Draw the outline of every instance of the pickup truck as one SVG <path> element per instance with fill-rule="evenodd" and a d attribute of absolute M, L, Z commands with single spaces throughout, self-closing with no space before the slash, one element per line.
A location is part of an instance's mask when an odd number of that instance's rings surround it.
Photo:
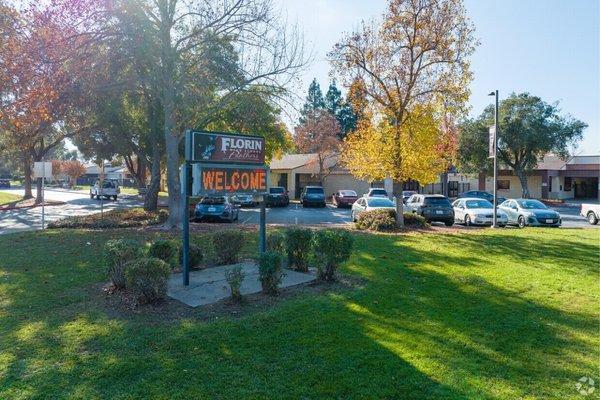
<path fill-rule="evenodd" d="M 106 199 L 110 199 L 111 197 L 115 200 L 117 200 L 117 196 L 120 194 L 120 190 L 117 181 L 105 180 L 102 185 L 102 188 L 100 188 L 100 182 L 101 181 L 97 180 L 94 185 L 90 187 L 90 198 L 92 199 L 97 198 L 95 199 L 99 199 L 104 196 Z"/>
<path fill-rule="evenodd" d="M 593 225 L 597 224 L 600 218 L 600 204 L 582 204 L 581 207 L 580 215 L 581 215 L 587 218 L 588 222 Z"/>

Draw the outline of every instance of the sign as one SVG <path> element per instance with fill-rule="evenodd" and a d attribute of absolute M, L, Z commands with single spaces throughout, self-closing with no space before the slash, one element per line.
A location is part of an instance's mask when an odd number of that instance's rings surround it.
<path fill-rule="evenodd" d="M 52 162 L 34 162 L 34 178 L 42 178 L 51 179 L 52 177 Z"/>
<path fill-rule="evenodd" d="M 495 126 L 493 126 L 489 128 L 489 154 L 488 158 L 494 158 L 495 156 L 495 147 L 496 131 Z"/>
<path fill-rule="evenodd" d="M 194 195 L 198 196 L 207 195 L 241 193 L 257 194 L 266 192 L 267 188 L 267 169 L 263 167 L 235 166 L 206 166 L 202 165 L 199 169 L 198 174 L 198 186 L 194 181 Z"/>
<path fill-rule="evenodd" d="M 222 163 L 253 164 L 264 164 L 265 160 L 265 141 L 263 137 L 246 135 L 215 133 L 205 132 L 192 132 L 192 162 Z"/>

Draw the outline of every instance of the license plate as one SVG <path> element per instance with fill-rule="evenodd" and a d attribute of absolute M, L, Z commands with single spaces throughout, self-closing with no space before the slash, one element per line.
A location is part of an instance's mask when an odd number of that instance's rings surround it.
<path fill-rule="evenodd" d="M 208 207 L 208 211 L 211 212 L 217 211 L 216 210 L 216 208 L 214 207 Z"/>
<path fill-rule="evenodd" d="M 436 210 L 436 214 L 443 214 L 443 211 L 441 210 Z"/>
<path fill-rule="evenodd" d="M 548 224 L 553 223 L 554 223 L 554 220 L 552 219 L 546 219 L 546 223 L 550 223 Z"/>

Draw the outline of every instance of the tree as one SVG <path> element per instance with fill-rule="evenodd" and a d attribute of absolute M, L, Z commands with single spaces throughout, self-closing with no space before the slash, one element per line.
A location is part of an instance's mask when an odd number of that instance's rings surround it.
<path fill-rule="evenodd" d="M 118 4 L 123 10 L 118 13 L 138 20 L 149 29 L 142 32 L 132 31 L 127 33 L 133 41 L 156 43 L 156 53 L 150 53 L 152 58 L 150 73 L 160 100 L 162 129 L 165 146 L 167 173 L 169 217 L 166 227 L 176 227 L 181 221 L 182 207 L 179 169 L 181 159 L 180 140 L 186 128 L 203 129 L 214 120 L 219 111 L 239 93 L 254 87 L 278 97 L 283 96 L 289 79 L 304 65 L 303 46 L 301 39 L 295 32 L 289 32 L 279 24 L 279 17 L 273 10 L 271 2 L 267 0 L 225 0 L 203 1 L 168 0 L 124 0 Z"/>
<path fill-rule="evenodd" d="M 324 108 L 337 118 L 341 128 L 340 140 L 342 139 L 350 132 L 356 128 L 356 116 L 352 107 L 347 98 L 345 101 L 342 97 L 341 91 L 338 89 L 334 80 L 330 84 L 324 100 Z"/>
<path fill-rule="evenodd" d="M 314 77 L 313 80 L 309 86 L 307 96 L 304 104 L 300 113 L 299 123 L 304 124 L 308 118 L 317 111 L 325 109 L 325 102 L 320 85 Z"/>
<path fill-rule="evenodd" d="M 499 103 L 498 162 L 512 169 L 520 182 L 524 199 L 530 196 L 527 179 L 527 173 L 535 168 L 540 160 L 549 153 L 553 153 L 564 159 L 568 157 L 570 149 L 581 139 L 587 124 L 568 115 L 561 116 L 558 103 L 548 104 L 539 97 L 525 93 L 513 94 Z M 488 128 L 493 125 L 494 106 L 488 106 L 477 119 L 465 121 L 461 126 L 459 142 L 459 166 L 466 171 L 483 171 L 489 173 L 491 164 L 488 158 Z"/>
<path fill-rule="evenodd" d="M 73 188 L 76 184 L 78 178 L 86 173 L 86 169 L 83 163 L 77 160 L 67 160 L 61 162 L 60 167 L 60 171 L 69 177 L 70 186 Z"/>
<path fill-rule="evenodd" d="M 360 82 L 362 94 L 373 101 L 372 117 L 383 122 L 385 127 L 375 135 L 373 129 L 379 128 L 377 123 L 369 124 L 373 137 L 377 137 L 388 148 L 385 152 L 387 159 L 383 157 L 372 161 L 379 163 L 377 170 L 399 182 L 412 178 L 417 171 L 407 168 L 407 158 L 415 148 L 411 146 L 411 135 L 406 128 L 408 124 L 415 127 L 423 116 L 431 115 L 443 128 L 448 128 L 447 123 L 463 112 L 469 93 L 467 87 L 471 78 L 468 57 L 474 50 L 476 42 L 473 36 L 473 30 L 461 0 L 390 0 L 380 25 L 363 23 L 359 30 L 346 36 L 335 45 L 329 56 L 335 70 L 347 87 Z M 402 201 L 397 201 L 397 225 L 403 227 Z"/>
<path fill-rule="evenodd" d="M 324 180 L 338 163 L 337 159 L 340 143 L 339 137 L 341 130 L 337 118 L 325 110 L 316 111 L 309 115 L 304 123 L 296 127 L 294 139 L 298 150 L 305 153 L 315 153 L 315 159 L 312 161 L 318 165 L 318 173 L 319 181 L 322 185 Z"/>

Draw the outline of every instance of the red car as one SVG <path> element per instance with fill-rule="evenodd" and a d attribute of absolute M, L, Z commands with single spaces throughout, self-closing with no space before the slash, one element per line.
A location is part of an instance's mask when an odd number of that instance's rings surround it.
<path fill-rule="evenodd" d="M 351 207 L 354 202 L 358 199 L 357 193 L 353 190 L 339 190 L 332 196 L 332 200 L 334 205 L 339 208 L 344 207 Z"/>

